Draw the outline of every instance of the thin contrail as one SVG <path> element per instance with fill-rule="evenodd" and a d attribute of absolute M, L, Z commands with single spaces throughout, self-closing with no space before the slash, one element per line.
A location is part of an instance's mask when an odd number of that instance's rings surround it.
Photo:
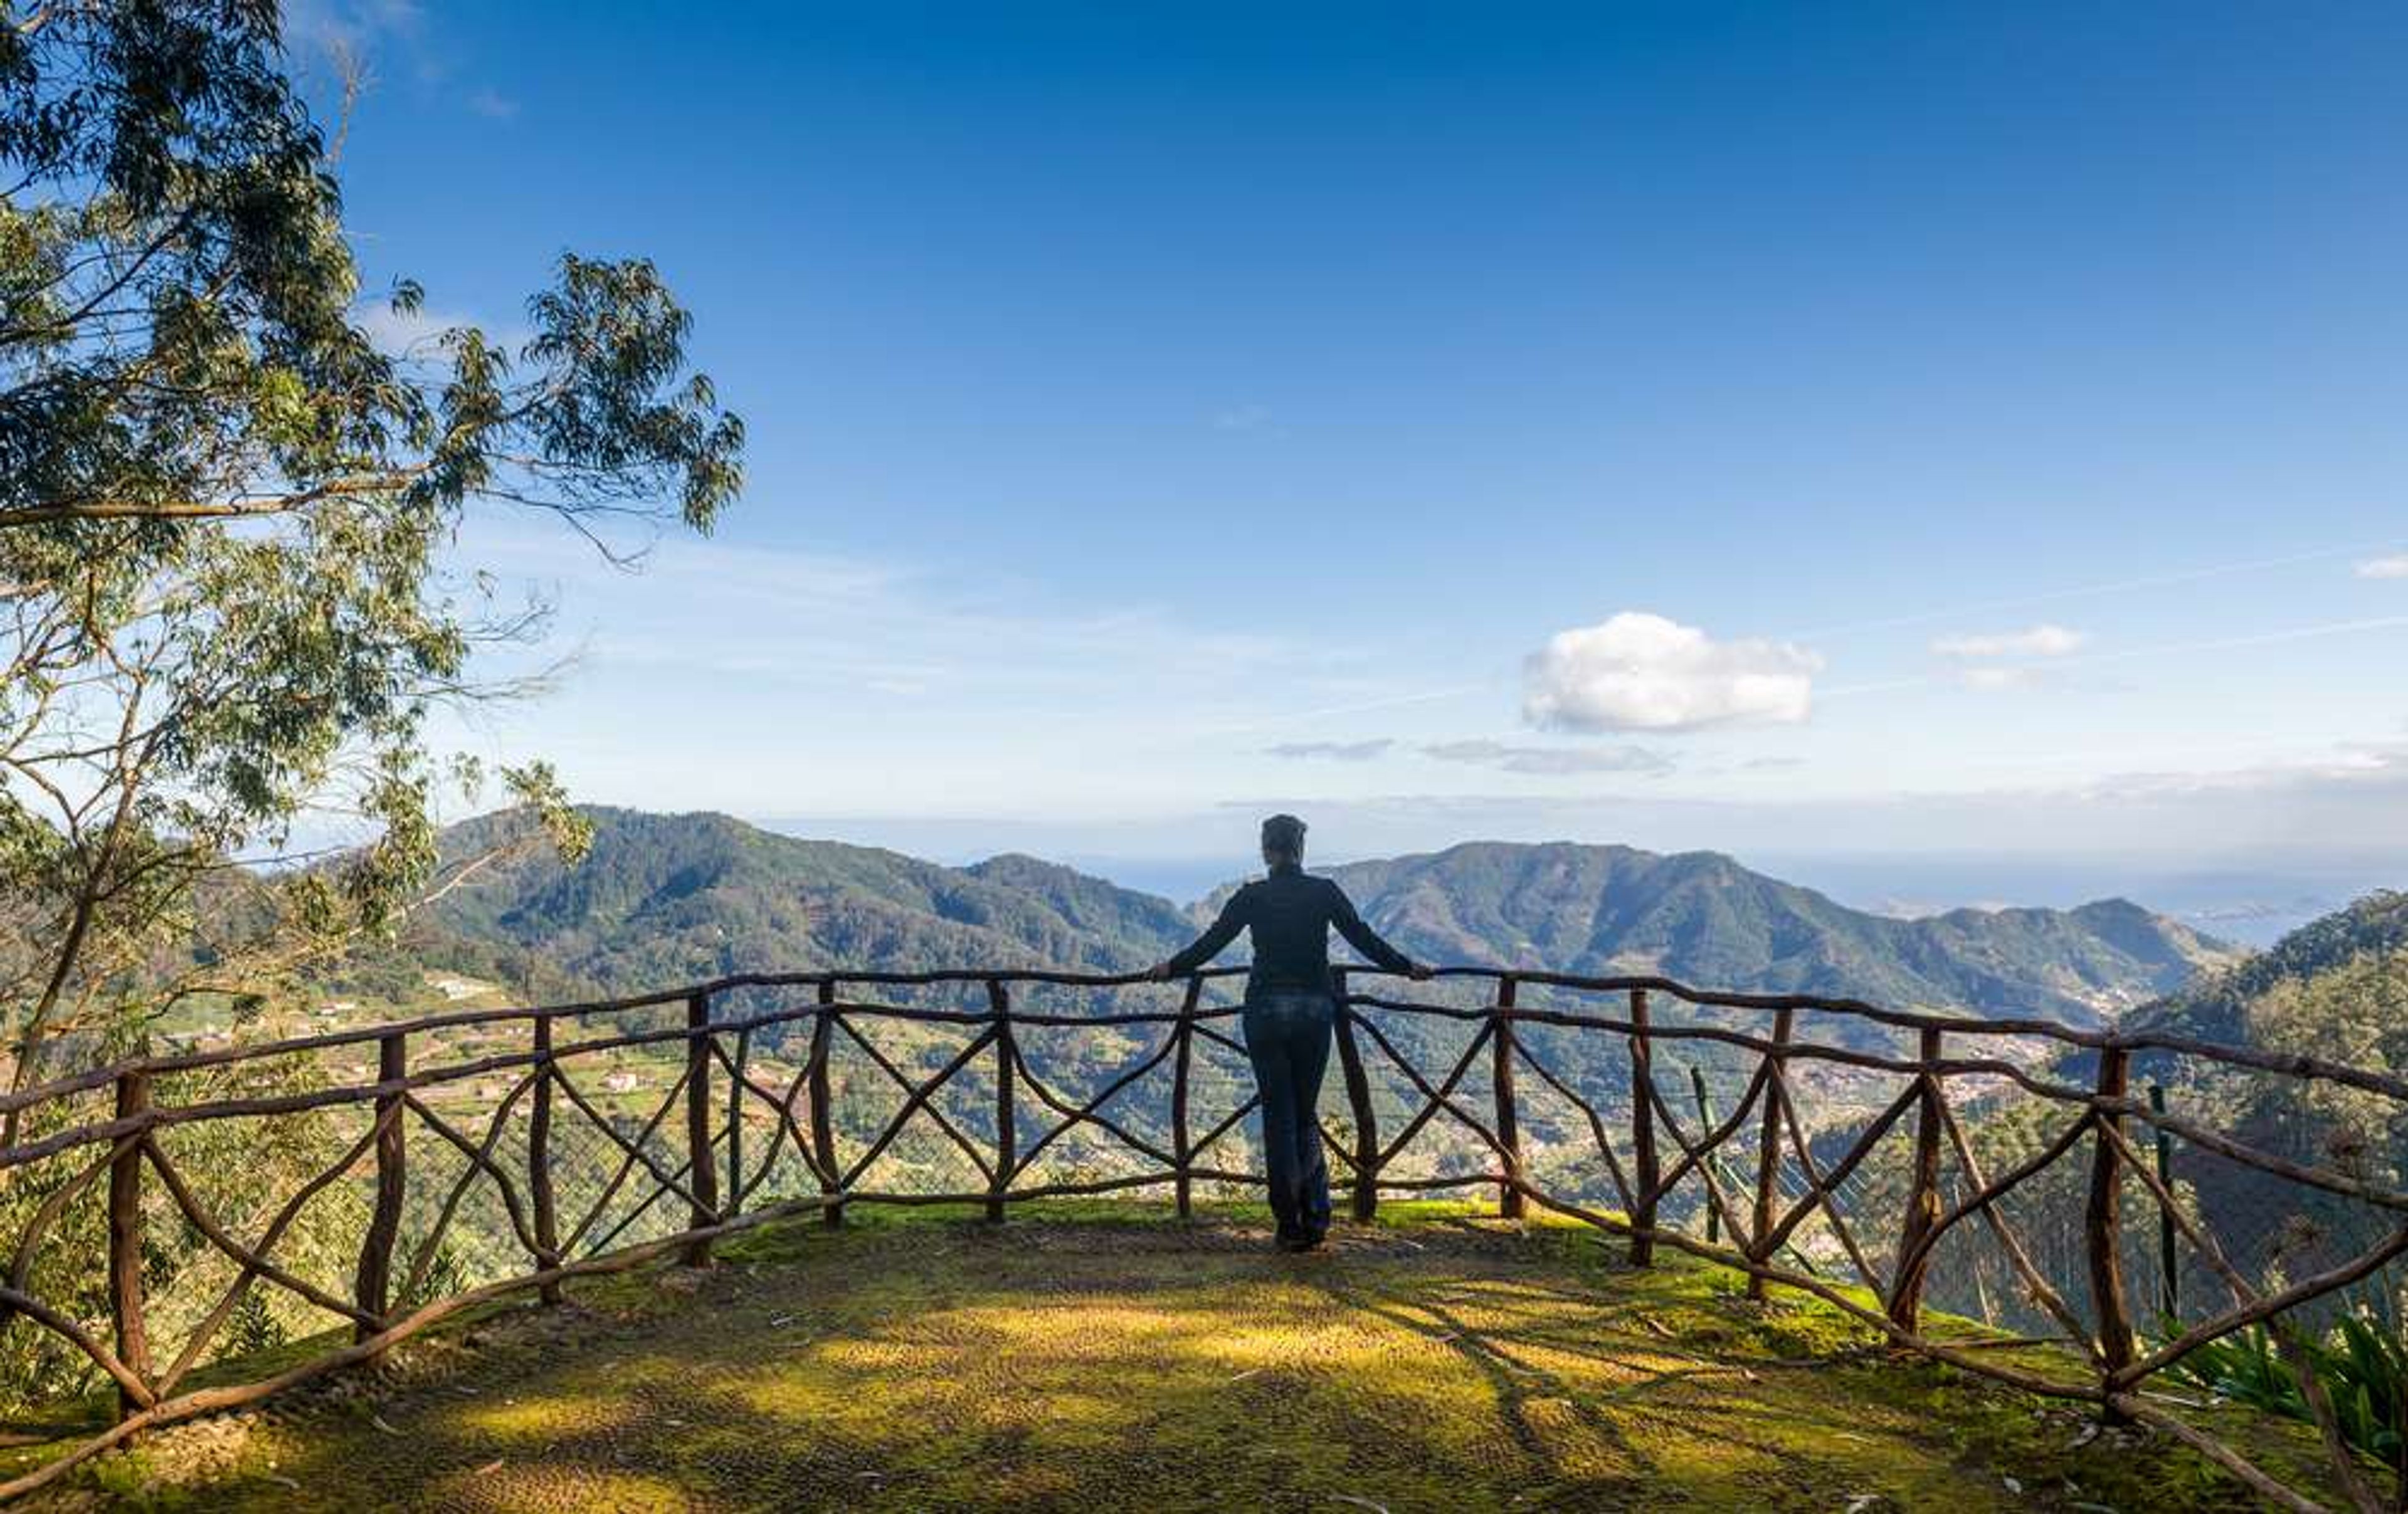
<path fill-rule="evenodd" d="M 2086 655 L 2027 661 L 2011 665 L 2050 670 L 2112 664 L 2160 656 L 2243 649 L 2346 634 L 2408 628 L 2408 614 L 2330 622 L 2262 633 L 2167 644 Z M 1816 697 L 1826 699 L 1953 681 L 1953 677 L 1922 675 L 1818 691 Z"/>
<path fill-rule="evenodd" d="M 2401 545 L 2396 539 L 2315 550 L 2269 558 L 2220 564 L 1979 602 L 1946 608 L 1790 632 L 1784 639 L 1801 639 L 1936 622 L 1964 616 L 2100 595 L 2171 586 L 2315 561 L 2395 550 Z"/>
<path fill-rule="evenodd" d="M 2151 656 L 2241 649 L 2339 635 L 2408 627 L 2408 614 L 2325 623 L 2276 631 L 2049 660 L 2045 666 L 2081 665 L 2127 661 Z"/>
<path fill-rule="evenodd" d="M 1196 734 L 1205 736 L 1219 736 L 1259 731 L 1329 717 L 1431 702 L 1485 691 L 1499 680 L 1491 680 L 1286 713 L 1268 720 L 1209 728 Z"/>

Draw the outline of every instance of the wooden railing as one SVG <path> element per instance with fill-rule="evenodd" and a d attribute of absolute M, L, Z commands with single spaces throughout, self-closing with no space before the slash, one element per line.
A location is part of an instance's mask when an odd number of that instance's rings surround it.
<path fill-rule="evenodd" d="M 1158 989 L 1127 977 L 1021 971 L 739 976 L 657 995 L 532 1008 L 465 1010 L 332 1034 L 126 1061 L 0 1098 L 29 1132 L 0 1155 L 0 1196 L 19 1196 L 0 1301 L 0 1332 L 44 1331 L 117 1387 L 116 1424 L 7 1484 L 17 1496 L 148 1427 L 240 1406 L 379 1353 L 458 1311 L 519 1290 L 557 1301 L 563 1282 L 668 1256 L 705 1265 L 717 1240 L 783 1217 L 878 1204 L 973 1204 L 996 1221 L 1025 1200 L 1165 1187 L 1181 1217 L 1204 1185 L 1236 1192 L 1261 1179 L 1236 1150 L 1251 1112 L 1228 969 Z M 2130 1091 L 2134 1057 L 2408 1102 L 2408 1083 L 2381 1072 L 2172 1037 L 2080 1032 L 2048 1021 L 1946 1018 L 1811 996 L 1704 993 L 1666 979 L 1457 968 L 1412 1001 L 1362 967 L 1339 974 L 1340 1122 L 1324 1130 L 1356 1218 L 1370 1219 L 1383 1193 L 1493 1189 L 1506 1216 L 1539 1207 L 1615 1235 L 1638 1267 L 1667 1248 L 1740 1270 L 1752 1298 L 1776 1286 L 1811 1294 L 1925 1357 L 2172 1435 L 2284 1507 L 2322 1506 L 2184 1417 L 2157 1385 L 2205 1344 L 2262 1323 L 2294 1354 L 2317 1306 L 2408 1252 L 2408 1194 L 2344 1165 L 2276 1153 Z M 2305 1278 L 2254 1278 L 2177 1191 L 2165 1147 L 2272 1176 L 2303 1199 L 2362 1208 L 2380 1238 Z M 1926 1310 L 1926 1292 L 1956 1237 L 1976 1233 L 2066 1350 L 2040 1359 Z M 2125 1272 L 2127 1252 L 2161 1230 L 2218 1280 L 2229 1301 L 2143 1343 Z M 229 1380 L 228 1322 L 267 1289 L 304 1316 L 350 1325 L 350 1340 L 260 1380 Z M 174 1148 L 195 1131 L 325 1136 L 329 1156 L 272 1194 L 237 1173 L 188 1171 Z M 2079 1214 L 2034 1210 L 2054 1230 L 2078 1226 L 2081 1278 L 2052 1278 L 2016 1206 L 2062 1168 L 2084 1184 Z M 1106 1031 L 1139 1038 L 1082 1098 L 1065 1097 L 1039 1043 Z M 1984 1170 L 1976 1121 L 2010 1105 L 2057 1111 L 2063 1123 L 1999 1172 Z M 2383 1507 L 2311 1374 L 2300 1380 L 2331 1456 L 2329 1488 L 2361 1509 Z M 170 1309 L 147 1293 L 163 1225 L 219 1269 Z M 1677 1053 L 1735 1079 L 1729 1109 L 1683 1108 L 1660 1061 Z M 485 1206 L 488 1277 L 447 1263 L 469 1205 Z M 632 1065 L 661 1075 L 634 1107 L 610 1107 L 589 1076 Z M 351 1245 L 349 1282 L 294 1255 L 302 1234 Z M 62 1238 L 85 1206 L 101 1207 L 106 1245 L 84 1252 Z M 1120 1108 L 1168 1067 L 1158 1124 Z M 1111 1170 L 1050 1171 L 1075 1144 Z M 1834 1119 L 1842 1084 L 1870 1097 Z M 1526 1141 L 1534 1126 L 1554 1133 L 1535 1162 Z M 2140 1128 L 2160 1144 L 2155 1164 L 2135 1149 Z"/>

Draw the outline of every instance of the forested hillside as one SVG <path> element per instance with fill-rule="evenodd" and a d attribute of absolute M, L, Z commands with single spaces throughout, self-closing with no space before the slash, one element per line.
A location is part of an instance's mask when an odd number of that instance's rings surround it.
<path fill-rule="evenodd" d="M 514 856 L 443 897 L 394 950 L 362 956 L 350 970 L 380 974 L 396 992 L 422 967 L 464 972 L 538 993 L 638 991 L 746 971 L 996 965 L 1129 971 L 1159 958 L 1190 937 L 1219 897 L 1190 909 L 1039 860 L 1011 854 L 956 869 L 883 850 L 773 834 L 718 814 L 666 816 L 597 807 L 592 855 L 572 868 L 542 853 Z M 1540 966 L 1573 972 L 1660 972 L 1698 985 L 1859 997 L 1894 1006 L 2044 1016 L 2081 1024 L 2164 993 L 2230 955 L 2221 945 L 2122 900 L 2058 910 L 1962 911 L 1910 922 L 1863 913 L 1709 852 L 1662 856 L 1621 847 L 1473 843 L 1435 854 L 1332 868 L 1373 922 L 1418 956 L 1436 962 Z M 446 833 L 448 853 L 475 854 L 496 821 L 488 816 Z"/>
<path fill-rule="evenodd" d="M 2307 1055 L 2369 1071 L 2397 1074 L 2408 1065 L 2408 893 L 2384 891 L 2302 928 L 2266 952 L 2135 1013 L 2131 1026 L 2275 1052 Z M 2303 1164 L 2338 1166 L 2378 1184 L 2398 1185 L 2408 1126 L 2395 1101 L 2350 1090 L 2144 1052 L 2135 1059 L 2137 1076 L 2164 1076 L 2175 1108 L 2254 1148 Z M 2200 1214 L 2220 1231 L 2235 1260 L 2254 1273 L 2296 1278 L 2337 1264 L 2386 1232 L 2394 1217 L 2349 1199 L 2303 1188 L 2207 1152 L 2183 1147 L 2175 1169 Z"/>
<path fill-rule="evenodd" d="M 880 850 L 777 835 L 717 814 L 665 816 L 595 807 L 592 854 L 573 867 L 548 854 L 519 854 L 443 898 L 405 935 L 397 949 L 364 954 L 349 970 L 379 972 L 391 991 L 422 967 L 461 971 L 541 994 L 641 991 L 737 973 L 826 968 L 911 970 L 942 965 L 991 965 L 1112 971 L 1143 965 L 1187 938 L 1188 921 L 1171 904 L 1029 858 L 1001 857 L 961 870 Z M 444 836 L 447 854 L 472 855 L 488 846 L 491 817 L 455 826 Z"/>
<path fill-rule="evenodd" d="M 1578 974 L 1660 973 L 1696 985 L 1854 997 L 1889 1006 L 2045 1017 L 2086 1026 L 2176 988 L 2206 966 L 2231 960 L 2230 949 L 2124 900 L 2100 901 L 2073 909 L 1964 910 L 1907 921 L 1850 909 L 1813 891 L 1758 875 L 1720 852 L 1656 854 L 1619 846 L 1469 844 L 1434 854 L 1332 868 L 1374 923 L 1419 954 L 1437 960 L 1489 964 L 1540 964 Z"/>

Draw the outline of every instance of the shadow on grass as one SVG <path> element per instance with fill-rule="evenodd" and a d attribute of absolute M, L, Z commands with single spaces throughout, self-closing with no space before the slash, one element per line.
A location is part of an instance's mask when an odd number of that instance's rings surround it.
<path fill-rule="evenodd" d="M 175 1478 L 173 1439 L 108 1473 L 105 1485 L 211 1507 L 538 1509 L 1341 1509 L 1894 1508 L 2028 1507 L 2006 1483 L 2104 1476 L 2063 1454 L 2064 1422 L 2036 1419 L 2034 1403 L 1931 1370 L 1862 1360 L 1865 1340 L 1814 1305 L 1744 1306 L 1717 1273 L 1677 1264 L 1641 1272 L 1610 1268 L 1595 1241 L 1556 1230 L 1344 1228 L 1331 1255 L 1271 1255 L 1257 1223 L 1127 1223 L 1111 1207 L 1006 1225 L 917 1223 L 783 1227 L 732 1245 L 708 1274 L 666 1270 L 584 1285 L 563 1310 L 523 1310 L 461 1334 L 440 1364 L 402 1386 L 326 1394 L 253 1433 L 233 1464 L 201 1482 Z M 2105 1497 L 2123 1509 L 2213 1507 L 2170 1482 L 2168 1498 Z"/>

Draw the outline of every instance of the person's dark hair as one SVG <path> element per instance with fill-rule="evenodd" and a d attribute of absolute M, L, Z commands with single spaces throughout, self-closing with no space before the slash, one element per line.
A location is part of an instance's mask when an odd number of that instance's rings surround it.
<path fill-rule="evenodd" d="M 1282 813 L 1272 816 L 1263 821 L 1261 829 L 1261 846 L 1266 852 L 1300 860 L 1303 853 L 1307 827 L 1304 821 L 1293 815 Z"/>

